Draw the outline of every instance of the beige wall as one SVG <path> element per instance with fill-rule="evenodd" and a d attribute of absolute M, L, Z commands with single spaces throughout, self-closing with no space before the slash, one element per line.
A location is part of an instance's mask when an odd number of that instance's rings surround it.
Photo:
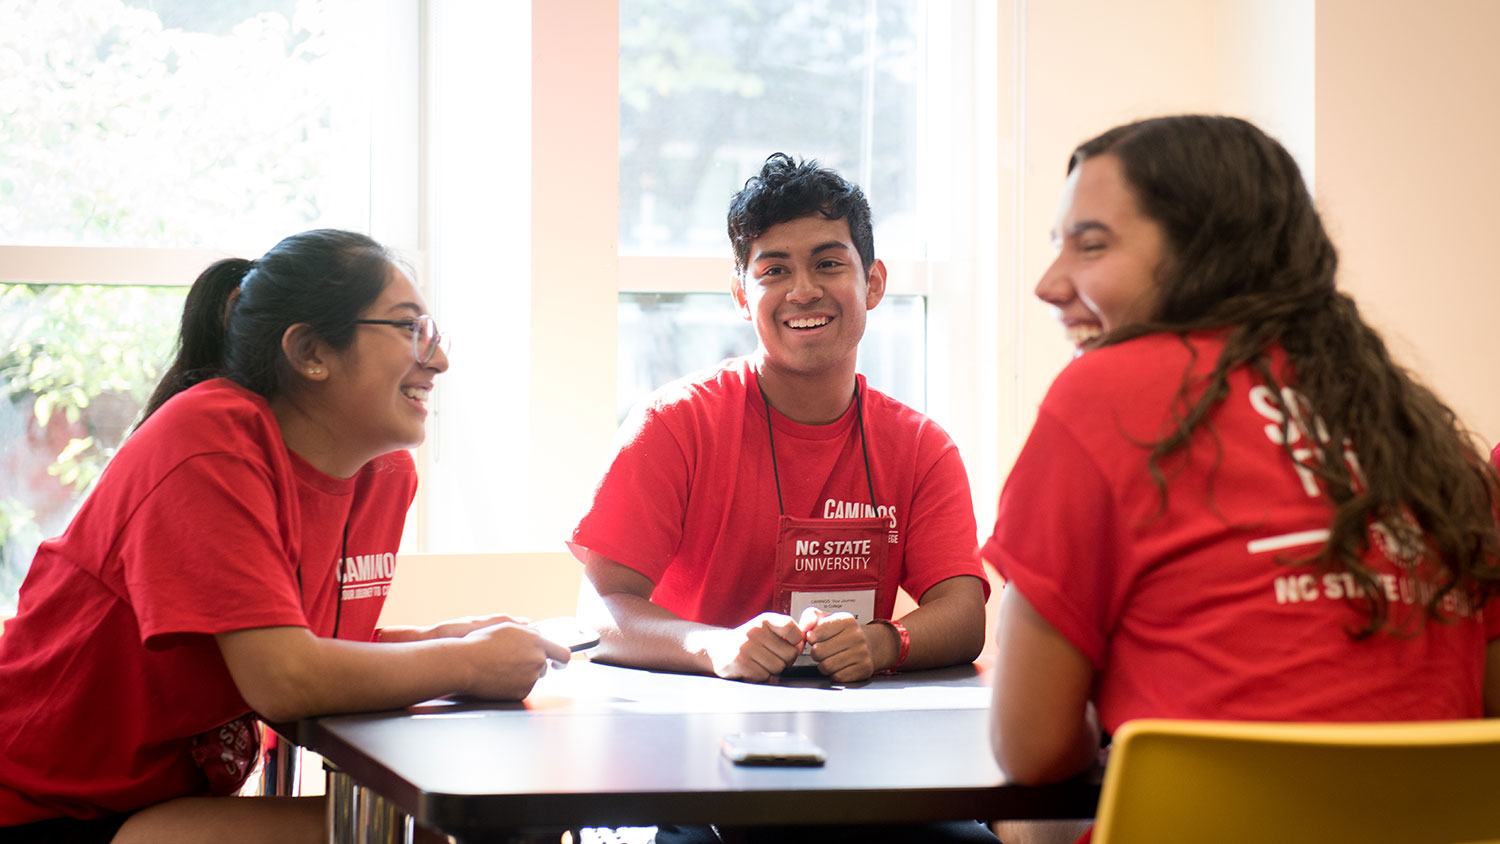
<path fill-rule="evenodd" d="M 1500 4 L 1491 0 L 1404 0 L 1400 2 L 1320 0 L 1317 9 L 1317 192 L 1326 222 L 1341 250 L 1341 284 L 1358 299 L 1368 319 L 1383 330 L 1398 359 L 1415 369 L 1489 445 L 1500 439 L 1500 394 L 1491 375 L 1500 359 L 1495 320 L 1500 310 L 1500 275 L 1492 244 L 1500 214 L 1500 160 L 1493 148 L 1500 126 Z"/>
<path fill-rule="evenodd" d="M 1014 87 L 1021 117 L 1016 126 L 1018 157 L 1016 214 L 1019 218 L 1017 277 L 1001 278 L 1001 285 L 1019 285 L 1019 295 L 1002 303 L 1020 312 L 997 323 L 1018 325 L 1014 382 L 1005 377 L 997 389 L 1016 391 L 1015 417 L 1002 421 L 1000 435 L 1011 440 L 1013 448 L 1000 450 L 997 470 L 1002 478 L 1030 427 L 1037 406 L 1055 374 L 1069 361 L 1072 351 L 1050 309 L 1033 299 L 1031 289 L 1054 255 L 1049 237 L 1070 151 L 1082 141 L 1114 125 L 1155 114 L 1215 109 L 1214 4 L 1193 0 L 1143 0 L 1126 4 L 1093 0 L 1016 0 L 1023 8 L 1019 70 Z"/>
<path fill-rule="evenodd" d="M 990 469 L 1003 478 L 1034 418 L 1036 408 L 1054 376 L 1070 358 L 1072 351 L 1049 309 L 1031 297 L 1032 286 L 1054 256 L 1049 235 L 1070 152 L 1082 141 L 1118 124 L 1155 115 L 1190 112 L 1234 113 L 1252 119 L 1278 136 L 1305 159 L 1312 156 L 1312 0 L 1137 0 L 1128 4 L 1094 0 L 1007 0 L 1001 14 L 1000 51 L 1018 57 L 1012 68 L 1001 62 L 1001 113 L 1013 115 L 1010 138 L 1002 137 L 1002 172 L 1014 176 L 1015 199 L 1000 206 L 1012 210 L 996 243 L 1015 254 L 1002 256 L 999 284 L 1013 291 L 1001 297 L 995 324 L 1015 333 L 1014 344 L 1004 343 L 997 391 L 1014 404 L 1003 404 L 997 431 L 1001 444 Z"/>
<path fill-rule="evenodd" d="M 1343 259 L 1341 282 L 1391 342 L 1396 356 L 1426 379 L 1488 443 L 1500 439 L 1500 403 L 1485 376 L 1500 347 L 1489 324 L 1500 303 L 1500 288 L 1485 246 L 1500 189 L 1500 159 L 1480 146 L 1500 132 L 1500 51 L 1492 40 L 1500 30 L 1500 2 L 1473 0 L 1142 0 L 1126 4 L 1090 0 L 1012 0 L 1001 16 L 1001 50 L 1019 54 L 1011 99 L 1002 78 L 1001 110 L 1014 112 L 1014 155 L 1002 142 L 1002 171 L 1015 174 L 1018 201 L 998 240 L 1017 252 L 1001 258 L 1001 285 L 1020 285 L 1018 298 L 1001 297 L 996 325 L 1017 325 L 1014 351 L 1005 352 L 996 389 L 1017 396 L 1012 415 L 1000 414 L 998 470 L 1002 477 L 1031 424 L 1037 404 L 1070 352 L 1049 311 L 1028 293 L 1052 256 L 1048 235 L 1068 153 L 1077 143 L 1113 125 L 1143 116 L 1190 110 L 1244 115 L 1283 141 L 1306 170 Z"/>
<path fill-rule="evenodd" d="M 505 613 L 535 620 L 574 613 L 582 568 L 567 551 L 507 554 L 402 554 L 398 560 L 397 572 L 380 618 L 380 625 L 428 625 L 463 616 Z"/>

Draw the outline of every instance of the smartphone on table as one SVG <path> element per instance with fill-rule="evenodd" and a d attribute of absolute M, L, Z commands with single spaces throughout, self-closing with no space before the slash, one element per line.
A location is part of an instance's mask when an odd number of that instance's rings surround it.
<path fill-rule="evenodd" d="M 827 758 L 823 749 L 801 733 L 778 731 L 729 733 L 721 738 L 721 750 L 724 756 L 736 765 L 755 766 L 822 766 Z"/>

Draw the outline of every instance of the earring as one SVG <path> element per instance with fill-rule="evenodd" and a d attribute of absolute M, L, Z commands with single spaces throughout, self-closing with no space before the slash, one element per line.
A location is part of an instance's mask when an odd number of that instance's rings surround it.
<path fill-rule="evenodd" d="M 318 367 L 312 367 L 307 370 L 309 375 L 314 376 L 320 376 L 323 372 L 322 368 Z"/>

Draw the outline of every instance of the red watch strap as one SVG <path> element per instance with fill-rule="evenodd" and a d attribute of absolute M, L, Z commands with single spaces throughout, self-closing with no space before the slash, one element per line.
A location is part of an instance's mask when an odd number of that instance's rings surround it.
<path fill-rule="evenodd" d="M 899 670 L 908 658 L 910 646 L 910 638 L 906 627 L 898 621 L 887 619 L 876 619 L 870 624 L 882 624 L 890 626 L 899 636 L 899 651 L 895 662 L 881 673 L 894 673 Z"/>

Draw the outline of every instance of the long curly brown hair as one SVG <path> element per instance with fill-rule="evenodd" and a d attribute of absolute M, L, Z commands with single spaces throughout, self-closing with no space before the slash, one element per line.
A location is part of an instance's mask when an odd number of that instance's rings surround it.
<path fill-rule="evenodd" d="M 1369 620 L 1352 635 L 1365 637 L 1385 627 L 1390 612 L 1383 584 L 1363 559 L 1375 528 L 1402 546 L 1426 550 L 1438 576 L 1425 605 L 1431 613 L 1454 593 L 1480 607 L 1500 589 L 1500 540 L 1496 527 L 1497 479 L 1494 470 L 1453 411 L 1392 358 L 1379 334 L 1362 320 L 1354 301 L 1335 287 L 1337 256 L 1294 159 L 1281 145 L 1249 122 L 1229 117 L 1190 115 L 1151 119 L 1117 127 L 1077 147 L 1068 171 L 1090 157 L 1107 154 L 1117 157 L 1142 212 L 1161 226 L 1170 249 L 1159 274 L 1153 318 L 1114 331 L 1097 341 L 1103 346 L 1159 332 L 1227 331 L 1226 344 L 1206 381 L 1190 384 L 1186 372 L 1179 391 L 1174 429 L 1150 447 L 1149 469 L 1165 502 L 1166 485 L 1158 464 L 1186 445 L 1226 396 L 1229 372 L 1249 366 L 1281 404 L 1287 455 L 1315 474 L 1334 509 L 1329 538 L 1316 556 L 1296 561 L 1350 574 L 1358 585 Z M 1299 461 L 1292 453 L 1288 427 L 1307 417 L 1304 408 L 1290 408 L 1267 352 L 1278 345 L 1285 352 L 1296 391 L 1306 397 L 1322 426 L 1303 441 L 1315 453 Z M 1358 455 L 1358 470 L 1345 457 L 1351 443 Z"/>

